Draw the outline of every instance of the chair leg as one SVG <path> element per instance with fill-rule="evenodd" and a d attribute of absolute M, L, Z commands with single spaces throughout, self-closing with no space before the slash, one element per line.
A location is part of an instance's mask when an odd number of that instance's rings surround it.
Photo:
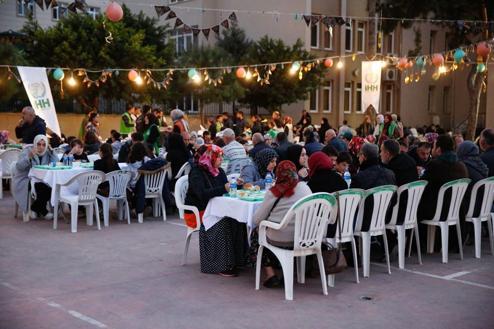
<path fill-rule="evenodd" d="M 493 230 L 494 214 L 492 214 L 492 217 L 488 217 L 487 219 L 488 229 L 489 238 L 491 251 L 491 254 L 494 255 L 494 234 Z"/>
<path fill-rule="evenodd" d="M 297 282 L 303 284 L 305 283 L 305 275 L 306 261 L 306 257 L 304 256 L 300 256 L 302 257 L 297 257 Z"/>
<path fill-rule="evenodd" d="M 327 283 L 329 287 L 334 287 L 335 285 L 335 276 L 336 278 L 335 274 L 328 274 L 327 277 Z"/>
<path fill-rule="evenodd" d="M 440 224 L 442 248 L 441 253 L 442 251 L 442 262 L 444 263 L 448 263 L 448 250 L 449 242 L 448 244 L 449 236 L 449 227 L 446 222 L 441 222 Z"/>
<path fill-rule="evenodd" d="M 124 200 L 125 209 L 126 213 L 127 219 L 128 224 L 130 225 L 131 221 L 130 220 L 130 212 L 129 205 L 127 201 L 128 200 Z"/>
<path fill-rule="evenodd" d="M 460 259 L 463 260 L 463 246 L 461 234 L 461 229 L 459 221 L 457 221 L 456 226 L 457 235 L 459 247 Z M 480 258 L 480 249 L 479 252 L 479 257 L 477 258 Z M 481 227 L 481 222 L 479 226 Z M 479 244 L 480 246 L 480 243 Z"/>
<path fill-rule="evenodd" d="M 143 223 L 143 213 L 138 213 L 138 223 Z"/>
<path fill-rule="evenodd" d="M 405 256 L 406 236 L 406 231 L 404 226 L 400 225 L 401 226 L 396 226 L 398 243 L 398 260 L 400 270 L 405 268 Z"/>
<path fill-rule="evenodd" d="M 106 199 L 98 199 L 101 200 L 103 208 L 103 212 L 104 226 L 107 227 L 109 226 L 109 212 L 110 204 L 109 199 L 105 198 Z"/>
<path fill-rule="evenodd" d="M 57 202 L 54 206 L 54 210 L 53 225 L 53 229 L 57 230 L 58 220 L 58 211 L 59 205 Z"/>
<path fill-rule="evenodd" d="M 370 235 L 366 232 L 361 232 L 362 248 L 363 249 L 362 253 L 363 275 L 365 277 L 369 277 L 370 273 Z"/>
<path fill-rule="evenodd" d="M 86 212 L 86 223 L 88 226 L 92 226 L 93 224 L 93 206 L 91 205 L 87 206 L 85 206 Z"/>
<path fill-rule="evenodd" d="M 408 250 L 408 257 L 411 257 L 411 252 L 413 241 L 414 235 L 414 231 L 416 230 L 412 229 L 410 235 Z"/>
<path fill-rule="evenodd" d="M 293 273 L 294 257 L 291 255 L 283 254 L 285 255 L 276 255 L 278 256 L 282 256 L 277 259 L 279 259 L 282 266 L 284 282 L 285 294 L 285 299 L 288 300 L 293 300 L 293 278 L 294 274 Z"/>
<path fill-rule="evenodd" d="M 482 224 L 479 218 L 472 218 L 472 223 L 474 227 L 474 231 L 475 249 L 475 258 L 481 258 L 481 228 Z"/>
<path fill-rule="evenodd" d="M 159 211 L 157 203 L 158 200 L 155 198 L 154 198 L 152 203 L 153 213 L 153 217 L 158 217 L 159 215 Z"/>
<path fill-rule="evenodd" d="M 358 262 L 357 252 L 356 243 L 354 237 L 352 237 L 351 244 L 352 244 L 353 260 L 354 264 L 355 274 L 356 283 L 359 283 L 359 279 Z"/>
<path fill-rule="evenodd" d="M 317 255 L 318 262 L 320 275 L 321 277 L 321 281 L 324 295 L 328 295 L 327 284 L 325 271 L 323 259 L 321 250 L 318 250 Z M 305 264 L 305 257 L 303 257 L 304 261 L 303 260 L 304 266 Z M 304 267 L 304 277 L 305 275 L 305 266 Z"/>
<path fill-rule="evenodd" d="M 185 242 L 185 246 L 183 258 L 182 265 L 185 265 L 186 263 L 187 255 L 189 247 L 189 245 L 191 238 L 193 232 L 192 231 L 188 231 L 190 232 L 187 232 L 186 240 Z"/>
<path fill-rule="evenodd" d="M 390 261 L 389 250 L 387 238 L 386 233 L 384 230 L 383 238 L 385 250 L 385 254 L 388 270 L 388 274 L 391 274 Z"/>
<path fill-rule="evenodd" d="M 258 249 L 256 265 L 256 274 L 255 285 L 255 289 L 258 290 L 260 289 L 260 277 L 261 265 L 262 255 L 264 247 L 261 244 Z"/>
<path fill-rule="evenodd" d="M 98 230 L 101 230 L 101 226 L 99 212 L 99 208 L 97 200 L 94 201 L 94 206 L 95 214 L 97 225 Z"/>
<path fill-rule="evenodd" d="M 72 233 L 76 233 L 77 231 L 77 225 L 78 217 L 77 219 L 78 211 L 78 204 L 76 203 L 70 205 L 71 215 L 71 231 Z"/>
<path fill-rule="evenodd" d="M 417 225 L 416 225 L 414 229 L 415 231 L 415 237 L 417 249 L 417 252 L 419 263 L 421 266 L 422 264 L 421 250 L 419 234 L 419 229 Z M 413 234 L 413 229 L 412 232 Z"/>
<path fill-rule="evenodd" d="M 431 255 L 434 251 L 435 237 L 435 233 L 436 227 L 432 225 L 429 225 L 428 228 L 427 235 L 428 233 L 427 240 L 427 252 Z"/>
<path fill-rule="evenodd" d="M 161 205 L 161 209 L 163 220 L 164 221 L 166 222 L 167 218 L 166 217 L 166 206 L 164 201 L 162 197 L 159 198 Z"/>

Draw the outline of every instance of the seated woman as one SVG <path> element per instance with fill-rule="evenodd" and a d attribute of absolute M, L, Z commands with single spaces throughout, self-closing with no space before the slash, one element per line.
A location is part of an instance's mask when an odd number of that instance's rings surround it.
<path fill-rule="evenodd" d="M 254 163 L 250 163 L 246 165 L 242 168 L 240 173 L 239 184 L 243 184 L 245 189 L 251 186 L 258 186 L 262 189 L 266 188 L 265 187 L 265 178 L 268 172 L 272 174 L 270 175 L 274 178 L 275 176 L 273 172 L 276 166 L 277 159 L 278 155 L 274 149 L 270 148 L 265 148 L 257 153 L 254 159 Z"/>
<path fill-rule="evenodd" d="M 48 138 L 44 135 L 40 135 L 35 136 L 32 146 L 28 146 L 22 151 L 16 164 L 15 171 L 12 181 L 12 188 L 13 195 L 16 201 L 23 213 L 27 214 L 29 210 L 28 208 L 29 192 L 29 177 L 28 179 L 29 170 L 35 165 L 49 165 L 51 162 L 58 161 L 58 157 L 52 151 L 48 145 Z M 47 203 L 50 199 L 51 193 L 51 187 L 41 182 L 36 182 L 34 186 L 37 198 L 31 205 L 31 217 L 35 218 L 39 215 L 47 219 L 53 219 L 53 214 L 49 213 L 46 207 Z"/>
<path fill-rule="evenodd" d="M 113 171 L 120 170 L 120 168 L 117 161 L 113 159 L 112 146 L 107 143 L 103 143 L 100 147 L 99 152 L 100 158 L 94 162 L 94 170 L 98 170 L 104 172 L 105 174 Z M 98 187 L 98 194 L 105 196 L 109 195 L 109 181 L 105 181 L 100 183 Z"/>
<path fill-rule="evenodd" d="M 130 179 L 129 185 L 131 188 L 135 187 L 137 180 L 138 172 L 137 174 L 138 169 L 142 166 L 142 164 L 150 159 L 150 153 L 144 144 L 140 142 L 137 142 L 131 146 L 127 163 L 128 165 L 127 169 L 131 172 L 132 176 L 131 181 Z"/>
<path fill-rule="evenodd" d="M 280 162 L 276 170 L 276 183 L 270 190 L 266 192 L 264 200 L 253 216 L 258 227 L 261 221 L 267 220 L 280 223 L 292 205 L 300 199 L 311 194 L 312 192 L 305 182 L 300 182 L 298 178 L 296 167 L 291 161 L 286 160 Z M 294 222 L 292 222 L 282 231 L 267 230 L 267 237 L 270 243 L 280 247 L 287 248 L 293 247 L 294 231 Z M 266 279 L 263 285 L 270 288 L 281 286 L 281 281 L 276 275 L 274 271 L 273 266 L 277 261 L 275 256 L 269 250 L 264 249 L 262 261 L 262 265 L 265 271 Z M 257 230 L 252 234 L 251 246 L 257 250 L 258 242 Z"/>
<path fill-rule="evenodd" d="M 237 222 L 234 218 L 224 217 L 213 226 L 206 230 L 203 224 L 201 224 L 199 236 L 201 272 L 206 273 L 217 273 L 223 276 L 237 276 L 237 267 L 245 265 L 247 249 L 247 233 L 246 224 Z M 229 191 L 229 186 L 226 175 L 221 167 L 222 157 L 222 149 L 215 145 L 202 146 L 198 153 L 204 152 L 192 169 L 188 177 L 189 185 L 185 199 L 185 204 L 197 207 L 201 217 L 210 199 L 224 194 Z M 195 227 L 196 223 L 194 217 L 190 217 L 186 213 L 186 222 L 189 227 Z"/>
<path fill-rule="evenodd" d="M 85 146 L 84 150 L 88 155 L 96 153 L 99 151 L 100 142 L 96 134 L 92 131 L 88 131 L 85 135 L 84 138 L 84 142 Z"/>
<path fill-rule="evenodd" d="M 183 138 L 180 134 L 172 133 L 168 138 L 168 147 L 167 149 L 166 160 L 171 163 L 172 177 L 175 177 L 182 166 L 189 160 L 190 156 L 190 152 L 188 151 Z"/>
<path fill-rule="evenodd" d="M 65 151 L 65 155 L 71 155 L 73 156 L 75 161 L 89 162 L 87 155 L 84 151 L 84 146 L 83 142 L 79 139 L 75 139 L 70 142 L 70 150 L 66 152 Z"/>
<path fill-rule="evenodd" d="M 306 151 L 304 147 L 300 145 L 290 145 L 287 150 L 287 160 L 288 160 L 295 164 L 297 171 L 299 179 L 303 181 L 307 181 L 309 177 L 308 162 L 308 156 Z"/>

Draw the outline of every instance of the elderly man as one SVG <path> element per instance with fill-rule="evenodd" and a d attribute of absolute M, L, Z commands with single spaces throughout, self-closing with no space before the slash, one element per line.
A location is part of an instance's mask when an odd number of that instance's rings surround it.
<path fill-rule="evenodd" d="M 360 165 L 359 171 L 353 178 L 352 176 L 351 188 L 355 188 L 368 189 L 388 184 L 395 185 L 396 181 L 394 173 L 390 170 L 384 167 L 379 164 L 379 150 L 377 145 L 368 143 L 365 143 L 362 147 L 359 153 L 358 158 Z"/>
<path fill-rule="evenodd" d="M 252 142 L 254 146 L 249 152 L 249 156 L 252 158 L 254 158 L 256 153 L 260 151 L 265 148 L 270 147 L 265 143 L 264 138 L 261 133 L 254 133 L 252 137 Z"/>
<path fill-rule="evenodd" d="M 15 129 L 16 137 L 26 144 L 32 144 L 35 136 L 40 135 L 46 135 L 46 124 L 44 120 L 40 117 L 36 115 L 34 109 L 29 106 L 22 108 L 22 119 L 20 120 L 18 125 Z"/>
<path fill-rule="evenodd" d="M 229 163 L 226 172 L 227 175 L 232 173 L 236 173 L 240 172 L 241 167 L 249 162 L 245 149 L 242 144 L 241 144 L 235 140 L 235 133 L 231 128 L 227 128 L 222 131 L 222 138 L 225 144 L 223 148 L 223 152 L 225 159 L 229 160 Z"/>
<path fill-rule="evenodd" d="M 494 176 L 494 129 L 490 128 L 487 128 L 482 131 L 480 138 L 480 147 L 484 153 L 481 156 L 482 161 L 486 164 L 489 169 L 489 173 L 488 176 Z"/>
<path fill-rule="evenodd" d="M 339 138 L 338 138 L 334 129 L 328 129 L 325 134 L 325 138 L 324 142 L 326 145 L 330 145 L 336 149 L 336 151 L 340 152 L 344 152 L 348 151 L 348 148 L 346 144 Z"/>

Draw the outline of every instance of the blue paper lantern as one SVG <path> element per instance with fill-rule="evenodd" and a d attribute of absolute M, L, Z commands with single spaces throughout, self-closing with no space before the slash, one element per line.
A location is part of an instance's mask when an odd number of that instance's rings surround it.
<path fill-rule="evenodd" d="M 423 57 L 421 56 L 419 57 L 418 57 L 415 64 L 416 66 L 419 70 L 423 68 L 425 66 L 425 62 Z"/>
<path fill-rule="evenodd" d="M 455 52 L 453 56 L 456 63 L 461 63 L 465 55 L 465 53 L 462 49 L 458 48 Z"/>
<path fill-rule="evenodd" d="M 188 77 L 191 79 L 198 75 L 197 70 L 193 68 L 191 69 L 189 69 L 188 72 Z"/>
<path fill-rule="evenodd" d="M 64 71 L 60 68 L 58 68 L 54 70 L 53 74 L 53 78 L 56 80 L 61 81 L 64 77 Z"/>
<path fill-rule="evenodd" d="M 477 68 L 476 68 L 478 73 L 481 73 L 485 71 L 486 69 L 486 68 L 485 64 L 481 63 L 479 64 L 477 64 Z"/>

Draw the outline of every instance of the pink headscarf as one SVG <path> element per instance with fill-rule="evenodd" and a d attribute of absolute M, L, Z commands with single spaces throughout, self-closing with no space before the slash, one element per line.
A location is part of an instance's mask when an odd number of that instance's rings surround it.
<path fill-rule="evenodd" d="M 207 170 L 212 176 L 216 177 L 219 173 L 219 169 L 214 167 L 214 164 L 217 158 L 223 154 L 223 150 L 218 146 L 213 144 L 211 144 L 207 146 L 207 150 L 200 156 L 199 161 L 199 166 L 200 166 Z"/>

